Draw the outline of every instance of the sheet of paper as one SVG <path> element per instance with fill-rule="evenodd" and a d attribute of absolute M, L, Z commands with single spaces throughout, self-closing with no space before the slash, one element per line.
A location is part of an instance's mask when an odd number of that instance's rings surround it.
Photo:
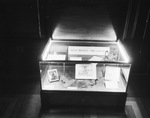
<path fill-rule="evenodd" d="M 78 79 L 96 79 L 96 64 L 76 64 L 75 71 L 75 78 Z"/>
<path fill-rule="evenodd" d="M 120 67 L 118 67 L 106 66 L 105 79 L 105 80 L 110 81 L 117 81 L 118 82 L 120 78 Z"/>
<path fill-rule="evenodd" d="M 105 84 L 106 88 L 115 89 L 119 88 L 118 87 L 118 82 L 110 81 L 105 81 Z"/>
<path fill-rule="evenodd" d="M 57 54 L 51 55 L 49 54 L 46 59 L 47 60 L 65 60 L 66 59 L 66 55 L 55 55 Z"/>
<path fill-rule="evenodd" d="M 69 46 L 68 49 L 68 55 L 105 55 L 105 53 L 110 51 L 110 47 L 96 47 L 82 46 Z"/>
<path fill-rule="evenodd" d="M 82 61 L 82 57 L 70 57 L 69 60 Z"/>

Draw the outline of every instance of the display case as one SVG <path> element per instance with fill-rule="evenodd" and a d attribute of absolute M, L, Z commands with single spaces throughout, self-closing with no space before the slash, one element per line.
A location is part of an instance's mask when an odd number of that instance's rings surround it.
<path fill-rule="evenodd" d="M 112 23 L 106 10 L 102 6 L 100 12 L 97 14 L 90 9 L 82 8 L 70 8 L 63 11 L 58 19 L 56 24 L 53 30 L 52 36 L 48 40 L 42 53 L 41 58 L 39 62 L 40 69 L 41 95 L 41 101 L 43 108 L 51 107 L 56 105 L 65 106 L 94 106 L 99 107 L 105 109 L 112 109 L 123 110 L 125 106 L 129 78 L 131 66 L 130 57 L 127 53 L 122 42 L 118 39 Z M 99 14 L 101 14 L 99 18 Z"/>
<path fill-rule="evenodd" d="M 89 41 L 85 43 L 85 41 L 56 41 L 49 39 L 49 40 L 48 44 L 47 44 L 42 56 L 43 61 L 40 61 L 41 83 L 42 90 L 59 91 L 84 91 L 107 92 L 126 92 L 129 75 L 130 69 L 131 64 L 128 64 L 128 57 L 120 41 L 114 42 L 91 42 Z"/>

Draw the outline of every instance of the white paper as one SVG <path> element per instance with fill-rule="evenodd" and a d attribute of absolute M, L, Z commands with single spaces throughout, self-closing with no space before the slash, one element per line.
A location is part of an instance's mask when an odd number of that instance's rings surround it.
<path fill-rule="evenodd" d="M 76 64 L 75 73 L 75 78 L 78 79 L 96 79 L 96 64 Z"/>
<path fill-rule="evenodd" d="M 115 89 L 119 88 L 118 87 L 118 82 L 112 81 L 105 81 L 105 84 L 106 88 Z"/>
<path fill-rule="evenodd" d="M 49 54 L 46 59 L 47 60 L 65 60 L 66 59 L 66 55 L 55 55 L 57 54 L 51 55 Z"/>
<path fill-rule="evenodd" d="M 95 47 L 81 46 L 69 46 L 68 49 L 68 55 L 105 55 L 105 53 L 110 51 L 110 47 Z"/>
<path fill-rule="evenodd" d="M 110 81 L 117 81 L 118 83 L 120 76 L 120 67 L 118 67 L 106 66 L 105 79 L 105 80 Z"/>
<path fill-rule="evenodd" d="M 70 57 L 69 60 L 71 60 L 82 61 L 82 57 Z"/>
<path fill-rule="evenodd" d="M 68 89 L 75 90 L 78 88 L 76 87 L 67 87 Z"/>

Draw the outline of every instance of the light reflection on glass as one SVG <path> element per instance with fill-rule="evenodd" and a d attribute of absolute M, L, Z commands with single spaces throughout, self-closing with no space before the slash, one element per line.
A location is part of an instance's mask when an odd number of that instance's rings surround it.
<path fill-rule="evenodd" d="M 117 44 L 122 55 L 124 59 L 124 62 L 127 63 L 130 61 L 129 58 L 129 57 L 124 47 L 119 40 L 118 40 Z"/>

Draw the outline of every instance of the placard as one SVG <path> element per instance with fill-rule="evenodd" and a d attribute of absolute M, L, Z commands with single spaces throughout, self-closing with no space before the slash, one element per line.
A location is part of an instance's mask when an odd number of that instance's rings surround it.
<path fill-rule="evenodd" d="M 69 46 L 68 49 L 68 55 L 105 55 L 105 53 L 110 51 L 110 47 L 95 47 L 81 46 Z"/>
<path fill-rule="evenodd" d="M 76 64 L 75 71 L 75 79 L 96 79 L 96 64 Z"/>
<path fill-rule="evenodd" d="M 66 55 L 59 55 L 53 54 L 55 55 L 48 54 L 47 58 L 45 59 L 48 60 L 65 60 L 66 59 Z"/>
<path fill-rule="evenodd" d="M 120 78 L 120 67 L 106 66 L 105 76 L 105 80 L 108 81 L 117 81 L 118 82 Z"/>

